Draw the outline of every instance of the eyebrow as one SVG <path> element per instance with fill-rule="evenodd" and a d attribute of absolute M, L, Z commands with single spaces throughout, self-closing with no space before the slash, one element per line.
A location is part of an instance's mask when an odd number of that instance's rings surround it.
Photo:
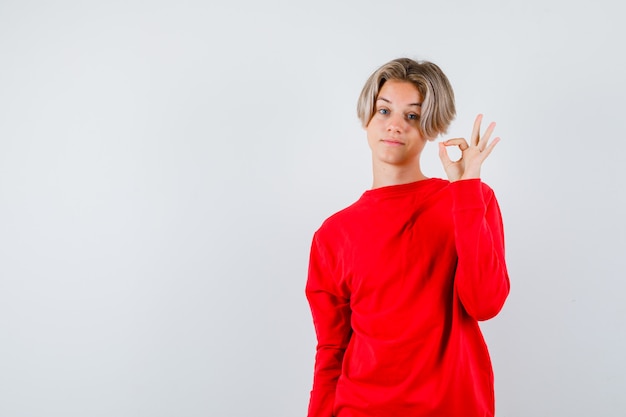
<path fill-rule="evenodd" d="M 390 104 L 391 104 L 391 101 L 383 97 L 379 97 L 378 96 L 377 101 L 380 100 L 384 101 Z M 414 106 L 421 107 L 422 103 L 410 103 L 409 106 Z"/>

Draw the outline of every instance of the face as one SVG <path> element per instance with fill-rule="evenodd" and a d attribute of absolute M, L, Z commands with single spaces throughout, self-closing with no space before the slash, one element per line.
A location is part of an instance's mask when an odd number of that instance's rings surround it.
<path fill-rule="evenodd" d="M 419 128 L 422 98 L 416 86 L 409 82 L 393 80 L 389 80 L 384 83 L 377 97 L 374 114 L 366 128 L 368 141 L 375 164 L 383 164 L 400 167 L 406 167 L 418 163 L 421 152 L 425 146 L 426 140 L 422 135 Z"/>

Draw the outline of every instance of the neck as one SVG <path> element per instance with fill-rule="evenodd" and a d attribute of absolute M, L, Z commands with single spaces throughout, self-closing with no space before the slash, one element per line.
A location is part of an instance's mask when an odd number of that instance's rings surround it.
<path fill-rule="evenodd" d="M 372 189 L 388 186 L 405 184 L 422 180 L 427 179 L 427 178 L 422 172 L 418 161 L 408 166 L 398 166 L 373 162 L 373 184 Z"/>

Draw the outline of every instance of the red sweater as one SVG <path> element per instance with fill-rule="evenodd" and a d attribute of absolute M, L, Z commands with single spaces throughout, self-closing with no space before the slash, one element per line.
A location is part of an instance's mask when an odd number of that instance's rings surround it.
<path fill-rule="evenodd" d="M 327 219 L 315 234 L 312 243 L 306 293 L 311 309 L 318 342 L 308 417 L 461 417 L 485 417 L 494 415 L 494 397 L 492 368 L 487 348 L 477 322 L 491 318 L 500 311 L 509 292 L 509 281 L 505 263 L 503 232 L 500 210 L 492 190 L 479 180 L 465 180 L 452 183 L 439 179 L 430 179 L 408 184 L 384 187 L 366 191 L 357 202 Z"/>

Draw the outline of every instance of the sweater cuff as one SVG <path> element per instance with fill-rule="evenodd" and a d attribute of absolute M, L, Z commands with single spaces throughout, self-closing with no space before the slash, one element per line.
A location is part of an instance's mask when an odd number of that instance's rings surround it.
<path fill-rule="evenodd" d="M 477 178 L 478 179 L 459 180 L 451 183 L 450 186 L 454 210 L 459 210 L 481 208 L 485 207 L 482 190 L 482 184 L 481 180 Z"/>

